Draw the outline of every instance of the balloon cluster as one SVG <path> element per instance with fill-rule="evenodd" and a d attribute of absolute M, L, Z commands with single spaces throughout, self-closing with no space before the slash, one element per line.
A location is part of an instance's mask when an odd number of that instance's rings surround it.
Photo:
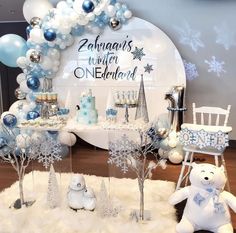
<path fill-rule="evenodd" d="M 40 108 L 35 102 L 36 98 L 34 93 L 42 91 L 45 78 L 50 79 L 54 78 L 60 66 L 60 59 L 61 51 L 72 45 L 75 37 L 81 36 L 84 32 L 95 33 L 101 33 L 104 28 L 109 25 L 112 30 L 117 30 L 131 18 L 132 14 L 125 4 L 121 4 L 113 0 L 66 0 L 62 1 L 54 0 L 25 0 L 23 7 L 23 14 L 29 25 L 26 29 L 27 37 L 27 41 L 18 35 L 12 34 L 3 35 L 0 39 L 0 61 L 6 65 L 12 67 L 20 67 L 23 72 L 17 76 L 17 82 L 19 86 L 15 91 L 15 95 L 18 100 L 13 104 L 9 110 L 2 115 L 2 121 L 6 127 L 14 127 L 23 120 L 28 119 L 30 120 L 39 117 Z M 58 137 L 61 141 L 67 145 L 71 145 L 71 137 L 74 138 L 71 134 L 64 135 Z M 0 145 L 5 142 L 2 138 Z"/>

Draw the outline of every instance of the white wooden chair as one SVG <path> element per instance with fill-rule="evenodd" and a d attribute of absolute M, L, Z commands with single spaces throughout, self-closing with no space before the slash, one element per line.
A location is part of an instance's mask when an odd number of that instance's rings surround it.
<path fill-rule="evenodd" d="M 177 184 L 176 189 L 177 190 L 179 189 L 183 181 L 185 180 L 185 187 L 188 183 L 188 178 L 191 168 L 192 163 L 194 158 L 194 153 L 206 154 L 214 156 L 215 161 L 215 165 L 218 166 L 223 165 L 225 169 L 225 173 L 227 180 L 227 182 L 226 187 L 229 192 L 230 188 L 227 173 L 225 161 L 223 153 L 224 153 L 224 149 L 220 150 L 219 150 L 212 148 L 204 148 L 200 149 L 199 147 L 191 145 L 188 146 L 184 146 L 183 149 L 185 153 L 184 160 L 182 164 L 181 172 L 180 173 Z M 201 125 L 227 126 L 231 105 L 228 105 L 227 109 L 225 109 L 217 107 L 210 107 L 204 106 L 196 108 L 196 106 L 194 102 L 193 104 L 193 124 L 197 126 L 196 127 L 200 124 Z M 219 157 L 221 161 L 219 163 Z"/>

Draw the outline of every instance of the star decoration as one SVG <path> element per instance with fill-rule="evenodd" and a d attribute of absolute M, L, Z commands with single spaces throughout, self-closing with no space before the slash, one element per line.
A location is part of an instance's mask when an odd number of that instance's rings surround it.
<path fill-rule="evenodd" d="M 145 56 L 144 51 L 143 53 L 143 48 L 139 48 L 135 46 L 135 50 L 132 52 L 131 52 L 133 55 L 133 60 L 137 59 L 141 61 L 142 57 Z"/>
<path fill-rule="evenodd" d="M 144 66 L 145 71 L 143 72 L 146 72 L 150 74 L 151 71 L 153 71 L 153 65 L 146 64 L 148 65 Z"/>

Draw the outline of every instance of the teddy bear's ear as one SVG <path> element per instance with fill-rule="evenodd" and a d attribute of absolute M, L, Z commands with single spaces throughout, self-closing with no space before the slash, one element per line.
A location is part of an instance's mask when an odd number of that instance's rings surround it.
<path fill-rule="evenodd" d="M 223 165 L 222 165 L 219 167 L 220 171 L 225 172 L 225 169 Z"/>
<path fill-rule="evenodd" d="M 198 166 L 198 164 L 194 162 L 191 164 L 192 168 L 196 168 L 194 167 Z"/>

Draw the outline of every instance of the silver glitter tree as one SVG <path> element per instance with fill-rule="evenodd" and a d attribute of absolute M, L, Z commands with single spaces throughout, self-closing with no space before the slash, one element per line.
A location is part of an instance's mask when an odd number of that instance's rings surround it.
<path fill-rule="evenodd" d="M 150 122 L 149 121 L 147 106 L 145 94 L 144 84 L 143 79 L 143 75 L 141 75 L 141 79 L 139 91 L 138 98 L 137 107 L 136 111 L 135 120 L 140 119 L 141 119 L 146 123 Z"/>
<path fill-rule="evenodd" d="M 120 168 L 123 173 L 125 173 L 130 169 L 135 173 L 137 177 L 139 190 L 140 194 L 140 206 L 138 219 L 142 221 L 145 220 L 144 209 L 144 183 L 147 178 L 151 178 L 153 170 L 157 168 L 157 166 L 162 166 L 160 167 L 165 168 L 166 164 L 166 160 L 160 159 L 158 157 L 157 148 L 158 143 L 157 142 L 161 139 L 155 131 L 154 127 L 152 127 L 147 130 L 143 131 L 138 131 L 139 136 L 138 141 L 131 140 L 126 134 L 123 134 L 120 139 L 119 139 L 114 142 L 109 142 L 109 156 L 108 163 L 113 164 L 117 167 Z M 152 155 L 154 158 L 154 160 L 150 160 L 149 155 Z"/>

